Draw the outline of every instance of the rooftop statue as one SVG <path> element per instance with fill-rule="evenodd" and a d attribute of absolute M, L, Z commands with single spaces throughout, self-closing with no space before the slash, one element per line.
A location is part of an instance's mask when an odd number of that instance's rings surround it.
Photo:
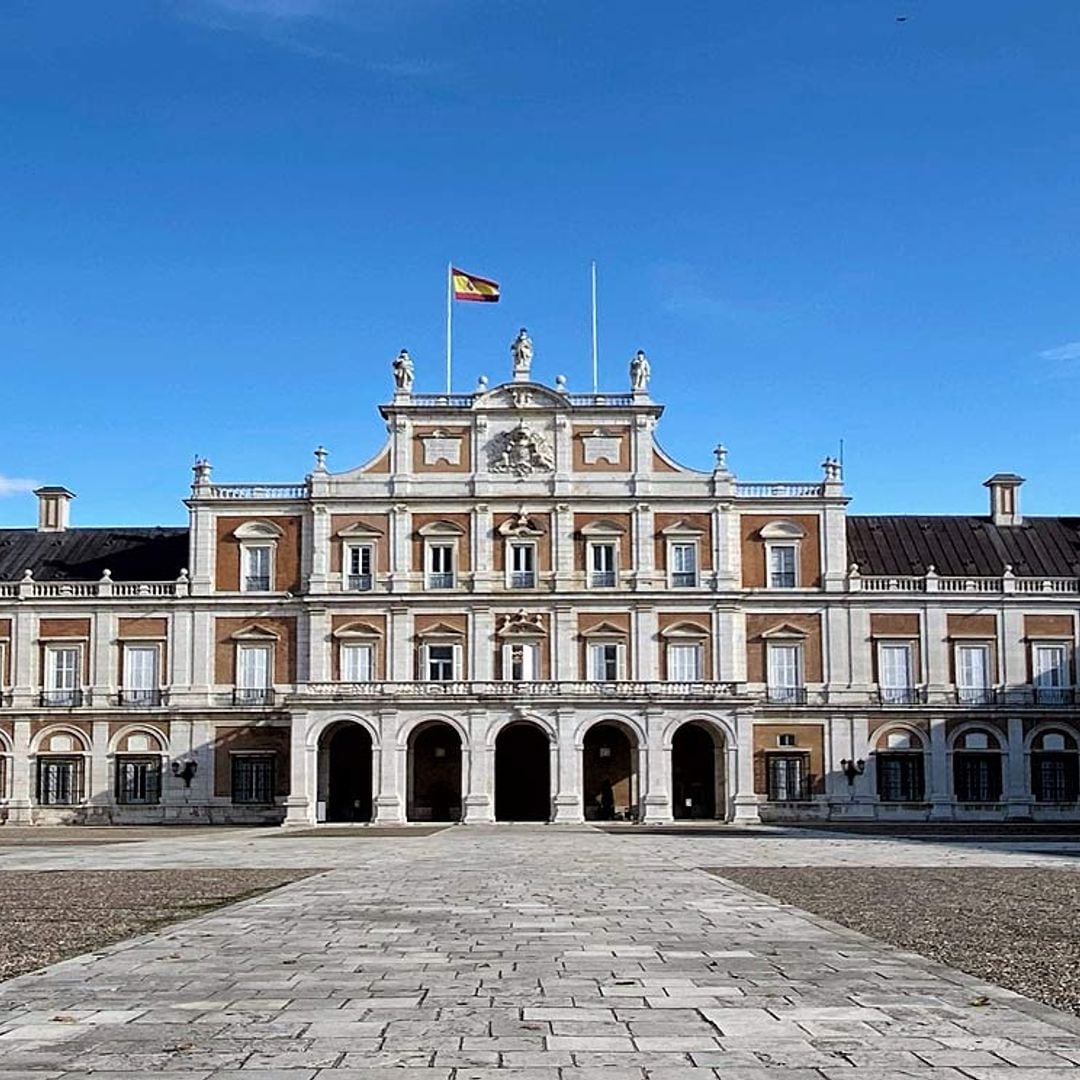
<path fill-rule="evenodd" d="M 631 389 L 635 392 L 643 392 L 647 391 L 651 370 L 649 362 L 644 351 L 639 350 L 630 362 L 630 375 Z"/>
<path fill-rule="evenodd" d="M 392 366 L 396 392 L 411 393 L 414 382 L 414 365 L 407 350 L 402 349 Z"/>
<path fill-rule="evenodd" d="M 525 328 L 521 328 L 511 347 L 511 351 L 513 362 L 513 374 L 516 379 L 524 379 L 529 375 L 533 356 L 533 344 Z"/>

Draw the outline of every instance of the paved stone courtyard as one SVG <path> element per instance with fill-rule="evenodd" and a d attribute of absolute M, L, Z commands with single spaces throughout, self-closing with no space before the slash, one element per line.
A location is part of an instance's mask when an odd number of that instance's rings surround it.
<path fill-rule="evenodd" d="M 931 843 L 768 830 L 725 836 L 614 835 L 585 827 L 457 827 L 423 834 L 295 837 L 275 831 L 206 832 L 105 846 L 14 846 L 0 851 L 0 869 L 229 866 L 330 867 L 334 869 L 250 901 L 0 984 L 0 1078 L 142 1077 L 382 1080 L 418 1069 L 441 1080 L 717 1077 L 738 1080 L 924 1077 L 928 1080 L 983 1080 L 1072 1077 L 1080 1065 L 1080 1023 L 1067 1015 L 781 905 L 703 871 L 704 866 L 817 865 L 856 875 L 860 866 L 1044 866 L 1075 873 L 1076 843 L 1028 841 L 1013 844 Z"/>

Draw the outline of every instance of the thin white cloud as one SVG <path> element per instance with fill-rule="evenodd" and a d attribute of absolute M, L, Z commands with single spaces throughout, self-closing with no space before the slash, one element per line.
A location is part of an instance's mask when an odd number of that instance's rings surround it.
<path fill-rule="evenodd" d="M 1066 362 L 1080 360 L 1080 341 L 1073 341 L 1056 347 L 1044 350 L 1039 353 L 1039 358 L 1048 361 Z"/>
<path fill-rule="evenodd" d="M 0 475 L 0 497 L 12 496 L 31 492 L 40 485 L 38 481 L 30 479 L 9 477 Z"/>

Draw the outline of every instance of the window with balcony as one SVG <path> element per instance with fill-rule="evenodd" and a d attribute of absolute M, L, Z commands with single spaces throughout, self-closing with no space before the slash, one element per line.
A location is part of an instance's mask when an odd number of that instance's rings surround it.
<path fill-rule="evenodd" d="M 911 705 L 917 702 L 914 680 L 913 649 L 909 642 L 879 642 L 877 649 L 879 693 L 883 704 Z"/>
<path fill-rule="evenodd" d="M 954 747 L 953 760 L 953 773 L 955 797 L 959 802 L 984 803 L 994 803 L 1000 800 L 1002 793 L 1002 758 L 996 736 L 984 731 L 969 731 L 959 736 Z"/>
<path fill-rule="evenodd" d="M 803 649 L 801 643 L 770 641 L 767 645 L 767 697 L 770 702 L 784 704 L 801 704 L 806 702 L 806 693 L 803 678 Z"/>
<path fill-rule="evenodd" d="M 698 583 L 698 546 L 696 542 L 690 541 L 675 541 L 670 544 L 669 551 L 670 583 L 673 588 L 687 588 L 696 587 Z"/>
<path fill-rule="evenodd" d="M 345 545 L 345 561 L 346 587 L 348 591 L 372 591 L 374 583 L 373 571 L 374 563 L 374 546 L 369 543 L 358 543 Z"/>
<path fill-rule="evenodd" d="M 274 545 L 249 543 L 242 546 L 242 573 L 241 586 L 243 592 L 270 592 L 272 587 Z"/>
<path fill-rule="evenodd" d="M 83 796 L 84 759 L 80 756 L 62 757 L 64 756 L 38 756 L 37 763 L 37 802 L 44 806 L 56 806 L 73 805 L 82 801 Z"/>
<path fill-rule="evenodd" d="M 516 589 L 534 588 L 537 582 L 536 573 L 536 558 L 537 552 L 535 543 L 514 541 L 508 544 L 509 587 Z"/>
<path fill-rule="evenodd" d="M 666 648 L 667 670 L 668 681 L 677 682 L 697 682 L 703 678 L 703 647 L 700 643 L 669 642 Z"/>
<path fill-rule="evenodd" d="M 793 754 L 768 753 L 766 761 L 767 797 L 770 801 L 806 801 L 809 797 L 809 778 L 808 757 L 805 753 Z"/>
<path fill-rule="evenodd" d="M 235 701 L 239 704 L 251 704 L 255 705 L 271 703 L 273 699 L 272 680 L 273 644 L 245 644 L 237 644 L 236 665 Z"/>
<path fill-rule="evenodd" d="M 231 762 L 231 801 L 235 804 L 258 805 L 273 805 L 276 756 L 271 753 L 259 754 L 233 754 Z"/>
<path fill-rule="evenodd" d="M 372 681 L 374 677 L 374 657 L 375 651 L 373 643 L 341 642 L 339 656 L 341 681 L 351 683 L 364 683 Z"/>
<path fill-rule="evenodd" d="M 159 667 L 160 650 L 157 644 L 126 644 L 123 648 L 123 686 L 121 692 L 121 703 L 125 705 L 138 706 L 158 706 L 161 702 Z"/>
<path fill-rule="evenodd" d="M 424 647 L 424 655 L 423 662 L 427 681 L 436 682 L 448 682 L 453 681 L 458 677 L 457 672 L 458 665 L 457 660 L 460 647 L 452 644 L 431 644 Z"/>
<path fill-rule="evenodd" d="M 453 589 L 455 584 L 455 546 L 451 543 L 429 543 L 426 550 L 427 562 L 426 584 L 428 589 Z"/>
<path fill-rule="evenodd" d="M 518 682 L 528 682 L 535 681 L 538 677 L 539 665 L 539 645 L 535 643 L 519 642 L 513 642 L 503 646 L 503 680 Z"/>
<path fill-rule="evenodd" d="M 588 545 L 589 575 L 589 588 L 614 588 L 617 583 L 617 545 L 613 542 L 593 542 Z"/>
<path fill-rule="evenodd" d="M 621 643 L 611 642 L 593 642 L 588 645 L 587 653 L 588 659 L 588 680 L 596 682 L 614 682 L 619 680 L 621 676 L 623 647 Z"/>
<path fill-rule="evenodd" d="M 1071 696 L 1068 689 L 1069 679 L 1067 646 L 1062 643 L 1047 643 L 1032 646 L 1032 679 L 1036 704 L 1051 705 L 1059 705 L 1068 704 Z"/>
<path fill-rule="evenodd" d="M 81 674 L 82 652 L 79 646 L 66 646 L 48 646 L 45 651 L 45 685 L 42 697 L 42 704 L 47 706 L 72 707 L 81 705 L 83 700 L 81 685 Z"/>
<path fill-rule="evenodd" d="M 118 803 L 124 805 L 150 805 L 160 802 L 161 782 L 161 757 L 120 755 L 116 760 L 116 782 L 115 795 Z"/>
<path fill-rule="evenodd" d="M 959 704 L 976 705 L 992 704 L 994 698 L 990 674 L 990 644 L 980 643 L 978 644 L 960 644 L 956 646 L 955 655 L 957 697 Z"/>

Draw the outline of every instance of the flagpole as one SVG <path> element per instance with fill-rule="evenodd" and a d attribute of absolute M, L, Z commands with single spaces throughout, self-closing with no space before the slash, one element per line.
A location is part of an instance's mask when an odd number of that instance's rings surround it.
<path fill-rule="evenodd" d="M 451 393 L 452 365 L 452 318 L 453 284 L 452 263 L 447 263 L 447 297 L 446 320 L 446 392 L 449 397 Z"/>
<path fill-rule="evenodd" d="M 592 362 L 593 394 L 598 393 L 598 341 L 597 318 L 597 282 L 596 263 L 594 259 L 591 264 L 591 296 Z"/>

